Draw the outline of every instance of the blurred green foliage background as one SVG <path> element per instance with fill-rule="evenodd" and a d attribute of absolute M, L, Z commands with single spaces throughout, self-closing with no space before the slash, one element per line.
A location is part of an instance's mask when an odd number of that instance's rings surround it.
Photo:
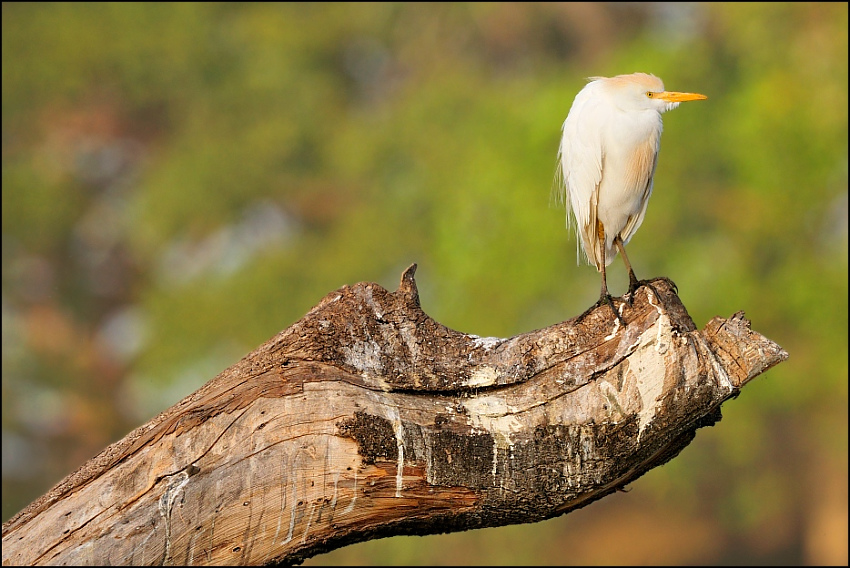
<path fill-rule="evenodd" d="M 710 99 L 667 113 L 653 199 L 628 252 L 639 277 L 672 277 L 697 326 L 744 309 L 756 330 L 784 346 L 791 358 L 746 387 L 679 457 L 619 493 L 572 514 L 541 523 L 427 537 L 400 537 L 359 544 L 311 559 L 307 564 L 847 564 L 848 202 L 847 3 L 315 4 L 3 3 L 2 23 L 2 509 L 6 520 L 104 447 L 198 387 L 310 310 L 324 295 L 344 284 L 370 280 L 394 290 L 403 268 L 416 261 L 423 308 L 438 321 L 465 333 L 507 337 L 571 318 L 598 300 L 599 276 L 591 266 L 576 266 L 575 237 L 565 229 L 564 213 L 550 204 L 561 125 L 585 77 L 644 71 L 659 75 L 668 89 L 706 93 Z M 623 294 L 628 283 L 619 260 L 609 272 L 612 293 Z"/>

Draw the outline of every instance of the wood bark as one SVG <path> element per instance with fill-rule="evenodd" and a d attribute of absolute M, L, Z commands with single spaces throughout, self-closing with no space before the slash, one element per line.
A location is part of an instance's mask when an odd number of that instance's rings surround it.
<path fill-rule="evenodd" d="M 621 325 L 607 305 L 594 307 L 575 319 L 510 338 L 483 338 L 454 331 L 434 321 L 421 310 L 412 265 L 403 275 L 399 289 L 392 293 L 373 283 L 361 283 L 332 292 L 306 315 L 183 400 L 113 444 L 2 526 L 3 564 L 239 564 L 292 563 L 350 543 L 399 534 L 428 534 L 542 520 L 582 507 L 614 491 L 677 455 L 693 438 L 697 429 L 720 420 L 720 405 L 753 378 L 788 357 L 781 347 L 752 330 L 742 313 L 714 319 L 698 332 L 669 279 L 658 279 L 636 291 L 632 304 L 616 302 L 627 325 Z"/>

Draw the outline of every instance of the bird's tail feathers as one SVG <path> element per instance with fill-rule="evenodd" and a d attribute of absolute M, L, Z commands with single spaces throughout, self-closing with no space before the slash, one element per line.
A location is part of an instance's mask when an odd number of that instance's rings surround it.
<path fill-rule="evenodd" d="M 550 192 L 549 207 L 564 207 L 566 212 L 565 219 L 567 231 L 575 234 L 576 246 L 576 259 L 577 265 L 580 265 L 583 256 L 588 263 L 591 261 L 582 253 L 581 237 L 577 221 L 574 214 L 569 197 L 569 193 L 563 173 L 561 155 L 559 149 L 556 165 L 554 177 Z"/>
<path fill-rule="evenodd" d="M 561 162 L 559 153 L 554 175 L 550 190 L 549 206 L 557 208 L 564 206 L 569 207 L 569 203 L 566 197 L 567 192 L 563 174 Z"/>

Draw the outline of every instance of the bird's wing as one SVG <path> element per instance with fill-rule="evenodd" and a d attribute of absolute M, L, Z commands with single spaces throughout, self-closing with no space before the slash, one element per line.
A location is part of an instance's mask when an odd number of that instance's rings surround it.
<path fill-rule="evenodd" d="M 628 243 L 630 239 L 640 226 L 644 218 L 653 188 L 653 181 L 658 159 L 658 152 L 660 145 L 660 128 L 658 133 L 650 136 L 641 148 L 634 153 L 634 162 L 629 169 L 631 177 L 630 183 L 636 188 L 642 188 L 641 207 L 638 213 L 629 217 L 624 227 L 619 234 L 624 244 Z M 645 165 L 651 161 L 651 168 Z"/>
<path fill-rule="evenodd" d="M 602 264 L 602 248 L 605 244 L 600 242 L 596 231 L 598 192 L 602 176 L 604 153 L 601 124 L 605 117 L 598 97 L 594 97 L 591 89 L 585 88 L 576 97 L 562 128 L 562 137 L 559 153 L 559 162 L 563 179 L 561 200 L 567 205 L 568 217 L 571 212 L 576 222 L 576 232 L 583 245 L 587 261 L 601 270 Z"/>

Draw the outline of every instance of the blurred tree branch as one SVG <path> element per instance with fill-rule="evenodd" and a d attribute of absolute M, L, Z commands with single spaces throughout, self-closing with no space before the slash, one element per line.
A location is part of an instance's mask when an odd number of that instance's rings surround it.
<path fill-rule="evenodd" d="M 579 508 L 618 489 L 678 454 L 693 438 L 697 429 L 720 420 L 720 405 L 754 377 L 788 357 L 779 346 L 750 329 L 741 312 L 728 319 L 715 318 L 698 332 L 669 280 L 659 279 L 637 291 L 632 305 L 621 304 L 624 328 L 605 305 L 571 320 L 507 339 L 478 337 L 453 331 L 431 319 L 420 308 L 413 265 L 403 275 L 399 289 L 392 293 L 373 283 L 362 283 L 332 292 L 301 319 L 183 400 L 111 446 L 3 525 L 3 564 L 237 564 L 292 563 L 350 543 L 397 534 L 428 534 L 542 520 Z"/>

